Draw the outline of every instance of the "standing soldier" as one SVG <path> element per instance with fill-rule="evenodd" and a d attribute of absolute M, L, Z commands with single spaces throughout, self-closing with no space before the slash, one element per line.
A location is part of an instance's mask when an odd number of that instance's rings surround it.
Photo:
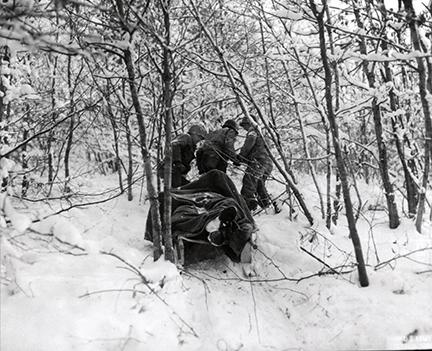
<path fill-rule="evenodd" d="M 261 208 L 266 208 L 271 204 L 271 200 L 266 188 L 265 183 L 272 170 L 273 166 L 272 161 L 265 147 L 264 140 L 251 123 L 247 117 L 244 117 L 239 124 L 247 131 L 246 139 L 238 156 L 238 163 L 243 163 L 247 164 L 242 183 L 241 195 L 243 196 L 250 210 L 252 211 L 256 210 L 258 204 Z"/>
<path fill-rule="evenodd" d="M 172 142 L 172 187 L 174 188 L 190 183 L 185 177 L 191 168 L 190 164 L 195 157 L 195 152 L 198 142 L 204 139 L 206 135 L 206 131 L 201 125 L 191 125 L 187 134 L 179 134 Z M 163 162 L 158 169 L 159 177 L 163 178 Z"/>
<path fill-rule="evenodd" d="M 225 173 L 226 173 L 229 160 L 233 161 L 236 160 L 236 155 L 234 145 L 238 132 L 238 128 L 237 124 L 234 120 L 230 119 L 223 124 L 222 128 L 209 132 L 204 142 L 197 152 L 197 165 L 200 175 L 213 169 L 217 169 Z"/>

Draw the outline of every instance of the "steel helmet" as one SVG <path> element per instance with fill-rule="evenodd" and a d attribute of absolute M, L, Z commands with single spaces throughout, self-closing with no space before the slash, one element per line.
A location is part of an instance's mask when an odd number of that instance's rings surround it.
<path fill-rule="evenodd" d="M 240 126 L 245 126 L 243 125 L 250 126 L 251 124 L 251 123 L 248 117 L 244 116 L 241 121 L 240 124 Z"/>
<path fill-rule="evenodd" d="M 227 119 L 229 120 L 226 120 L 222 127 L 224 128 L 228 128 L 234 130 L 237 134 L 238 132 L 238 126 L 235 120 L 231 119 Z"/>
<path fill-rule="evenodd" d="M 205 137 L 207 133 L 205 129 L 205 128 L 200 125 L 196 124 L 195 124 L 191 126 L 188 131 L 188 134 L 193 135 L 197 135 L 202 137 L 203 138 Z"/>

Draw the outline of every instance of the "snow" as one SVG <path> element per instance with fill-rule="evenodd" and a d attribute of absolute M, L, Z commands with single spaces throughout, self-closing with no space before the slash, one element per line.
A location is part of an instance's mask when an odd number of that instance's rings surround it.
<path fill-rule="evenodd" d="M 367 211 L 358 225 L 371 286 L 360 289 L 346 223 L 343 219 L 329 231 L 320 219 L 311 228 L 300 213 L 296 220 L 290 221 L 287 205 L 280 214 L 262 213 L 256 216 L 259 229 L 253 262 L 257 276 L 250 278 L 243 277 L 242 266 L 222 257 L 180 269 L 162 259 L 152 262 L 152 244 L 142 239 L 148 205 L 120 198 L 95 206 L 71 210 L 64 215 L 53 216 L 34 224 L 18 238 L 12 239 L 13 231 L 1 228 L 2 252 L 7 248 L 8 263 L 5 275 L 16 284 L 7 288 L 2 277 L 1 293 L 1 351 L 98 350 L 276 350 L 299 349 L 307 350 L 423 348 L 432 346 L 432 306 L 430 302 L 431 281 L 432 247 L 432 223 L 425 221 L 423 234 L 419 234 L 410 220 L 404 219 L 398 230 L 389 230 L 384 211 Z M 305 176 L 299 187 L 318 220 L 320 211 L 314 206 L 315 190 Z M 373 203 L 383 201 L 379 187 L 360 183 L 362 195 Z M 111 188 L 116 182 L 115 176 L 93 179 L 82 186 L 97 192 L 96 186 Z M 304 250 L 319 258 L 336 269 L 348 273 L 311 276 L 326 268 Z M 272 181 L 269 186 L 274 195 L 282 192 L 284 186 Z M 406 253 L 407 257 L 385 262 Z"/>
<path fill-rule="evenodd" d="M 1 212 L 2 212 L 11 220 L 12 226 L 15 230 L 17 234 L 23 233 L 30 227 L 31 223 L 31 219 L 27 215 L 20 213 L 14 209 L 8 196 L 6 192 L 0 194 L 0 217 L 2 217 Z"/>
<path fill-rule="evenodd" d="M 273 15 L 275 16 L 293 21 L 298 21 L 302 19 L 303 17 L 303 16 L 302 12 L 296 12 L 289 10 L 286 9 L 275 12 Z"/>
<path fill-rule="evenodd" d="M 9 173 L 10 172 L 15 168 L 15 164 L 16 165 L 14 161 L 9 159 L 5 157 L 1 157 L 3 158 L 0 158 L 0 178 L 4 178 L 8 177 Z M 4 148 L 2 145 L 1 151 L 4 152 Z"/>

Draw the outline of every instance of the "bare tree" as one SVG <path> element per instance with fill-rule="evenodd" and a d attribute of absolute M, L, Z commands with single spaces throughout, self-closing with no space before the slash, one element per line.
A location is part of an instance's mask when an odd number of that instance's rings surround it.
<path fill-rule="evenodd" d="M 374 123 L 376 140 L 377 142 L 379 158 L 379 166 L 385 195 L 387 202 L 389 221 L 389 227 L 393 229 L 397 228 L 400 223 L 399 217 L 395 201 L 395 196 L 393 186 L 390 180 L 386 146 L 384 142 L 383 129 L 380 107 L 376 95 L 372 99 L 371 106 Z M 374 67 L 374 64 L 365 59 L 362 63 L 363 70 L 368 82 L 370 88 L 376 88 L 375 72 L 369 67 Z M 355 1 L 353 1 L 354 14 L 358 25 L 360 29 L 364 30 L 364 25 L 360 16 L 359 9 Z M 359 37 L 360 51 L 365 57 L 368 53 L 366 43 L 364 37 Z M 369 10 L 369 5 L 367 5 L 367 10 Z"/>
<path fill-rule="evenodd" d="M 417 70 L 419 78 L 419 85 L 420 97 L 423 110 L 425 135 L 426 139 L 424 145 L 424 163 L 423 178 L 419 195 L 418 209 L 417 213 L 416 224 L 417 231 L 421 233 L 421 229 L 425 208 L 426 192 L 430 168 L 430 164 L 432 156 L 432 124 L 429 104 L 427 95 L 432 93 L 432 91 L 428 91 L 427 83 L 427 79 L 428 74 L 422 57 L 416 56 L 417 66 Z M 414 9 L 412 4 L 412 0 L 402 0 L 407 14 L 407 20 L 410 30 L 411 38 L 414 49 L 419 52 L 423 52 L 420 42 L 418 30 L 418 23 L 416 18 Z M 432 76 L 432 71 L 428 73 Z"/>
<path fill-rule="evenodd" d="M 332 85 L 332 75 L 327 53 L 324 19 L 324 8 L 318 10 L 314 0 L 309 0 L 310 7 L 317 21 L 320 41 L 320 49 L 325 75 L 325 94 L 328 120 L 330 125 L 337 165 L 340 176 L 345 206 L 345 210 L 351 238 L 353 244 L 358 266 L 357 265 L 359 276 L 360 284 L 363 288 L 369 285 L 367 274 L 360 241 L 357 231 L 349 189 L 347 173 L 340 144 L 338 125 L 335 117 L 333 108 Z M 326 0 L 322 0 L 322 4 L 325 8 Z"/>

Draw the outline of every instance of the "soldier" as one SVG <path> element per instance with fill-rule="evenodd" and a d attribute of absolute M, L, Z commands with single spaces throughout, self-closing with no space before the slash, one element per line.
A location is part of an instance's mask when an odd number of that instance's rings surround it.
<path fill-rule="evenodd" d="M 230 119 L 225 122 L 221 128 L 211 132 L 206 137 L 204 142 L 197 152 L 197 165 L 200 175 L 209 171 L 209 170 L 216 169 L 226 173 L 228 162 L 229 160 L 236 161 L 236 154 L 234 148 L 235 140 L 238 134 L 238 128 L 237 124 L 234 120 Z"/>
<path fill-rule="evenodd" d="M 206 135 L 206 131 L 201 125 L 192 125 L 189 129 L 187 134 L 180 134 L 172 141 L 172 187 L 174 188 L 190 183 L 185 177 L 191 168 L 190 164 L 195 157 L 195 152 L 198 142 L 204 139 Z M 158 169 L 158 175 L 163 179 L 163 162 Z"/>
<path fill-rule="evenodd" d="M 266 188 L 265 183 L 272 170 L 273 166 L 272 161 L 265 147 L 264 140 L 253 126 L 247 117 L 244 117 L 239 124 L 247 131 L 246 139 L 237 158 L 236 164 L 241 163 L 248 164 L 243 179 L 243 185 L 241 190 L 241 194 L 244 198 L 250 210 L 252 211 L 256 210 L 258 204 L 261 208 L 266 208 L 271 204 L 271 200 Z"/>

